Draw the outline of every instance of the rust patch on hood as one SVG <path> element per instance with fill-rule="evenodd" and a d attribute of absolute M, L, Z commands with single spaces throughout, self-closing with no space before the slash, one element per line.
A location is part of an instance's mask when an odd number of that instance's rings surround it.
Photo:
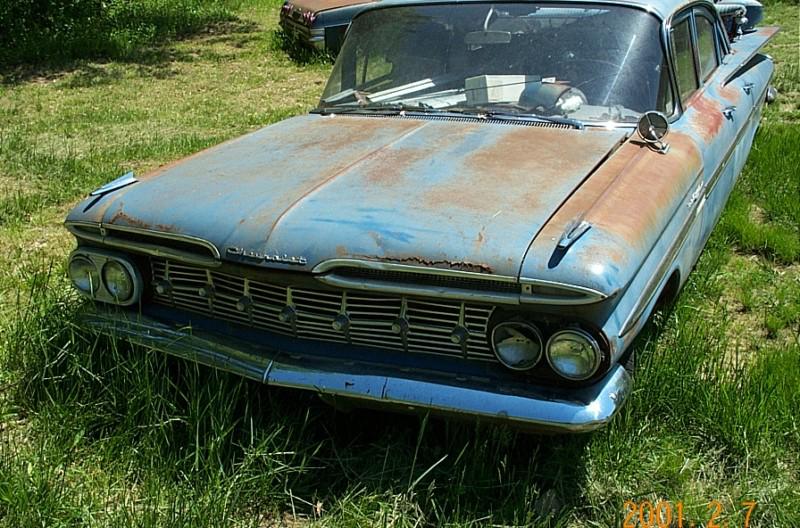
<path fill-rule="evenodd" d="M 122 209 L 112 216 L 109 222 L 113 224 L 122 223 L 134 227 L 145 229 L 150 229 L 152 225 L 139 219 L 126 214 Z"/>
<path fill-rule="evenodd" d="M 572 190 L 572 186 L 565 184 L 566 177 L 578 174 L 582 178 L 592 171 L 585 166 L 586 159 L 599 160 L 608 152 L 608 137 L 599 131 L 580 131 L 521 126 L 511 129 L 495 143 L 484 147 L 468 156 L 461 165 L 460 169 L 469 175 L 470 189 L 465 189 L 460 180 L 452 180 L 448 184 L 439 186 L 425 197 L 425 203 L 434 208 L 445 206 L 491 215 L 499 212 L 498 204 L 504 204 L 502 213 L 506 215 L 553 206 L 550 201 L 552 194 L 562 193 L 566 197 Z M 565 155 L 564 150 L 567 146 L 576 153 Z"/>
<path fill-rule="evenodd" d="M 114 224 L 126 225 L 132 227 L 143 229 L 153 230 L 168 233 L 180 233 L 181 231 L 176 226 L 158 223 L 151 224 L 127 214 L 124 210 L 119 210 L 110 219 L 109 223 Z"/>
<path fill-rule="evenodd" d="M 659 233 L 666 215 L 671 214 L 675 205 L 687 191 L 694 178 L 702 168 L 701 156 L 694 142 L 685 134 L 674 132 L 669 137 L 671 149 L 667 155 L 659 154 L 634 140 L 630 140 L 621 148 L 566 202 L 541 231 L 529 250 L 529 254 L 551 255 L 566 225 L 572 220 L 579 217 L 591 223 L 594 229 L 599 229 L 625 243 L 626 247 L 602 245 L 592 247 L 590 253 L 597 259 L 607 258 L 620 266 L 630 259 L 630 248 L 646 248 Z"/>
<path fill-rule="evenodd" d="M 493 271 L 489 265 L 462 261 L 458 262 L 445 260 L 431 260 L 416 256 L 402 257 L 388 257 L 366 256 L 361 255 L 357 257 L 367 260 L 379 262 L 386 262 L 440 269 L 445 269 L 487 274 L 491 274 Z"/>

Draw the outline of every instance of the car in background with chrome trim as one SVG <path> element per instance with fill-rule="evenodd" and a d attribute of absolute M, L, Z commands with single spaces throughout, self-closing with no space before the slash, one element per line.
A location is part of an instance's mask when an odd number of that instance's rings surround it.
<path fill-rule="evenodd" d="M 90 326 L 159 350 L 233 372 L 270 385 L 315 391 L 326 400 L 493 420 L 539 430 L 583 432 L 605 425 L 622 405 L 632 385 L 627 366 L 635 340 L 659 299 L 675 295 L 686 279 L 716 223 L 752 145 L 765 101 L 772 98 L 773 60 L 758 52 L 778 28 L 729 32 L 712 2 L 671 0 L 512 2 L 406 0 L 377 4 L 356 15 L 316 110 L 266 127 L 140 177 L 129 173 L 93 192 L 67 215 L 66 226 L 78 242 L 67 267 L 75 288 L 95 302 L 84 317 Z"/>
<path fill-rule="evenodd" d="M 302 46 L 335 55 L 339 52 L 347 29 L 353 17 L 366 6 L 377 0 L 286 0 L 281 7 L 279 17 L 279 24 L 285 35 L 292 41 Z"/>

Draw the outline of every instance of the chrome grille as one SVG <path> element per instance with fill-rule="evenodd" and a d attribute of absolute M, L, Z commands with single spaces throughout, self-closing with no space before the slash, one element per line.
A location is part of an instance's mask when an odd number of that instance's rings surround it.
<path fill-rule="evenodd" d="M 169 260 L 153 258 L 151 262 L 153 285 L 165 281 L 170 285 L 163 293 L 153 292 L 155 302 L 207 315 L 215 318 L 301 338 L 354 344 L 406 352 L 444 355 L 475 360 L 494 361 L 494 356 L 487 342 L 487 325 L 494 306 L 447 299 L 425 299 L 373 292 L 330 291 L 272 284 Z M 345 313 L 350 325 L 344 330 L 336 330 L 333 325 L 335 319 Z M 279 316 L 288 306 L 294 311 L 294 321 L 283 322 Z M 465 329 L 463 342 L 452 342 L 451 335 Z M 407 329 L 398 333 L 393 327 L 400 319 L 407 324 Z"/>

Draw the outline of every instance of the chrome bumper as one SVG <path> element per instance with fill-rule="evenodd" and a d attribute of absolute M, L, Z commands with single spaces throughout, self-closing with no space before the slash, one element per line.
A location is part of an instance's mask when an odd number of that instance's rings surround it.
<path fill-rule="evenodd" d="M 587 432 L 605 425 L 621 406 L 630 389 L 630 376 L 619 364 L 593 386 L 572 389 L 548 389 L 520 383 L 508 388 L 505 384 L 466 382 L 455 385 L 454 379 L 438 380 L 428 373 L 402 372 L 322 358 L 300 358 L 246 341 L 237 341 L 187 327 L 175 328 L 151 318 L 122 311 L 110 310 L 85 314 L 83 319 L 89 326 L 106 333 L 183 358 L 231 372 L 274 386 L 311 390 L 323 395 L 362 401 L 367 406 L 376 405 L 396 407 L 407 410 L 429 410 L 436 413 L 452 414 L 504 422 L 527 428 L 565 432 Z"/>

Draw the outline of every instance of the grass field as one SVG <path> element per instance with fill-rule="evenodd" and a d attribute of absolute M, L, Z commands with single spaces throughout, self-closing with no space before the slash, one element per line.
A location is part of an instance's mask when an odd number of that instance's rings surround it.
<path fill-rule="evenodd" d="M 779 3 L 768 8 L 768 21 L 784 27 L 768 50 L 778 62 L 777 84 L 782 98 L 767 111 L 750 158 L 721 221 L 675 305 L 657 314 L 636 345 L 640 363 L 631 400 L 608 428 L 591 435 L 568 437 L 531 436 L 500 428 L 373 412 L 336 413 L 309 394 L 278 390 L 86 332 L 74 320 L 80 303 L 66 282 L 63 263 L 74 242 L 60 224 L 71 205 L 93 188 L 129 169 L 139 173 L 221 141 L 309 109 L 317 101 L 330 66 L 322 61 L 300 64 L 287 58 L 275 33 L 279 0 L 243 0 L 218 8 L 218 15 L 179 40 L 159 40 L 110 59 L 5 68 L 0 90 L 0 300 L 0 526 L 274 527 L 281 526 L 477 526 L 622 527 L 626 501 L 669 501 L 684 508 L 684 524 L 710 521 L 719 504 L 718 526 L 742 527 L 752 500 L 751 527 L 800 527 L 800 165 L 800 7 Z"/>

